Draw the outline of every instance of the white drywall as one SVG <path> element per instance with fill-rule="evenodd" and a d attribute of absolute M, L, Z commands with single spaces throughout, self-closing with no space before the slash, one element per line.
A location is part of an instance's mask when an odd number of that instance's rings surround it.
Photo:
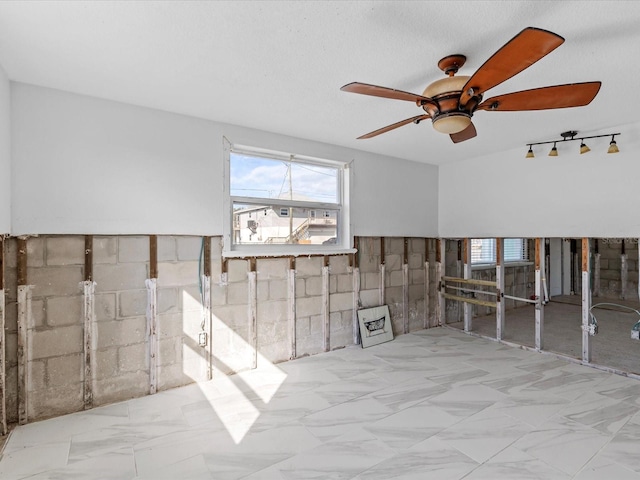
<path fill-rule="evenodd" d="M 0 64 L 0 234 L 11 233 L 11 146 L 10 123 L 10 83 L 6 74 Z"/>
<path fill-rule="evenodd" d="M 353 235 L 417 236 L 437 236 L 437 167 L 377 155 L 345 148 L 108 101 L 12 82 L 13 195 L 12 234 L 133 234 L 137 233 L 219 235 L 223 234 L 223 136 L 237 144 L 353 163 L 354 180 L 351 199 Z"/>
<path fill-rule="evenodd" d="M 534 147 L 536 158 L 524 159 L 527 147 L 441 166 L 439 172 L 439 235 L 446 238 L 472 237 L 640 237 L 640 163 L 636 157 L 640 147 L 640 123 L 621 127 L 608 128 L 602 133 L 622 132 L 616 139 L 621 151 L 617 154 L 606 154 L 610 138 L 601 138 L 585 141 L 592 148 L 590 153 L 579 155 L 579 141 L 558 144 L 559 157 L 547 157 L 551 144 Z"/>

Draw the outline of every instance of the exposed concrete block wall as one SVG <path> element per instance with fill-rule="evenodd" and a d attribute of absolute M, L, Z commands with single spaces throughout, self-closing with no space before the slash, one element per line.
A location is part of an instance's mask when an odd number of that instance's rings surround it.
<path fill-rule="evenodd" d="M 622 262 L 621 257 L 623 240 L 625 245 L 625 253 L 627 257 L 627 279 L 624 294 L 625 299 L 638 299 L 638 240 L 635 238 L 608 238 L 598 240 L 598 249 L 600 256 L 600 289 L 599 296 L 604 298 L 613 299 L 620 299 L 623 295 L 622 275 L 621 272 Z M 592 255 L 594 249 L 592 244 Z"/>
<path fill-rule="evenodd" d="M 252 368 L 254 354 L 259 362 L 283 362 L 291 357 L 291 326 L 289 317 L 290 257 L 223 260 L 220 236 L 211 238 L 211 318 L 205 316 L 201 283 L 203 242 L 201 237 L 157 236 L 157 253 L 157 389 L 161 390 L 209 378 L 209 374 L 227 374 Z M 81 235 L 34 236 L 27 239 L 27 283 L 32 286 L 26 353 L 28 421 L 84 409 L 84 319 L 85 237 Z M 95 286 L 91 352 L 91 389 L 93 406 L 145 395 L 150 392 L 151 357 L 148 325 L 149 293 L 146 282 L 149 277 L 151 256 L 149 235 L 134 236 L 94 236 L 92 269 Z M 425 239 L 408 239 L 408 305 L 404 305 L 404 238 L 385 238 L 385 276 L 380 275 L 380 237 L 361 239 L 358 260 L 360 271 L 361 299 L 363 307 L 380 305 L 380 284 L 384 281 L 386 302 L 390 307 L 395 335 L 403 334 L 404 310 L 408 312 L 409 331 L 424 328 Z M 295 259 L 295 345 L 297 357 L 323 352 L 325 346 L 323 306 L 324 302 L 323 269 L 326 260 L 321 256 L 308 256 Z M 354 343 L 354 270 L 349 255 L 328 256 L 329 349 L 341 348 Z M 7 409 L 10 423 L 18 421 L 17 314 L 17 238 L 7 239 L 6 258 Z M 256 306 L 256 354 L 252 343 L 250 313 L 254 301 Z M 431 288 L 431 312 L 435 312 L 437 290 L 435 284 Z M 255 268 L 256 289 L 251 288 L 249 272 L 253 263 Z M 432 241 L 431 276 L 435 273 L 435 245 Z M 199 334 L 207 332 L 207 346 L 199 345 Z"/>

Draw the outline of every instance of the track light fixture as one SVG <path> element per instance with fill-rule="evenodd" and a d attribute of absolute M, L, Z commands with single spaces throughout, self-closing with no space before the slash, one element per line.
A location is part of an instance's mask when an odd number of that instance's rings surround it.
<path fill-rule="evenodd" d="M 531 143 L 526 145 L 529 147 L 525 158 L 534 158 L 535 156 L 532 147 L 533 145 L 554 144 L 548 156 L 558 156 L 557 143 L 580 140 L 581 141 L 580 148 L 580 154 L 588 153 L 591 149 L 583 142 L 586 139 L 605 137 L 611 136 L 611 139 L 607 153 L 618 153 L 619 151 L 615 138 L 616 135 L 622 135 L 619 133 L 607 134 L 581 137 L 575 138 L 578 133 L 577 131 L 567 131 L 560 134 L 563 139 Z"/>

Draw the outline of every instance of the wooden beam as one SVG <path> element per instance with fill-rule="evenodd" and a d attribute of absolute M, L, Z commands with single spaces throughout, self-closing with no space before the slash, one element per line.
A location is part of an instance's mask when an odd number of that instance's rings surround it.
<path fill-rule="evenodd" d="M 26 237 L 19 237 L 17 241 L 17 283 L 20 287 L 20 285 L 27 285 L 27 241 Z"/>
<path fill-rule="evenodd" d="M 587 364 L 591 362 L 591 336 L 589 332 L 591 300 L 590 280 L 589 249 L 589 238 L 583 238 L 582 241 L 582 362 Z"/>
<path fill-rule="evenodd" d="M 496 283 L 492 281 L 486 280 L 466 278 L 453 277 L 447 276 L 443 276 L 442 279 L 443 282 L 451 282 L 455 283 L 466 284 L 486 286 L 492 286 L 492 287 L 496 286 Z"/>
<path fill-rule="evenodd" d="M 471 247 L 470 242 L 472 241 L 468 238 L 463 239 L 463 254 L 464 270 L 463 274 L 465 279 L 470 280 L 472 276 L 471 261 Z M 473 308 L 471 302 L 464 302 L 464 331 L 469 333 L 472 329 L 472 322 Z M 493 305 L 495 308 L 495 303 Z"/>
<path fill-rule="evenodd" d="M 157 235 L 150 235 L 149 238 L 150 255 L 149 278 L 158 278 L 158 262 Z"/>
<path fill-rule="evenodd" d="M 505 303 L 503 297 L 505 286 L 504 246 L 504 238 L 496 238 L 496 318 L 496 340 L 502 340 L 504 336 L 505 326 Z"/>
<path fill-rule="evenodd" d="M 409 333 L 410 329 L 409 318 L 409 268 L 408 259 L 409 255 L 408 252 L 409 240 L 406 236 L 404 239 L 403 266 L 403 324 L 404 334 Z"/>
<path fill-rule="evenodd" d="M 496 308 L 496 303 L 494 302 L 481 300 L 469 297 L 459 296 L 446 293 L 442 294 L 445 299 L 449 299 L 463 302 L 465 304 L 472 304 L 484 306 L 494 308 Z"/>
<path fill-rule="evenodd" d="M 355 238 L 354 236 L 354 248 L 356 251 L 354 254 L 354 262 L 353 264 L 354 268 L 359 268 L 360 245 L 360 238 L 356 236 Z"/>
<path fill-rule="evenodd" d="M 0 435 L 5 435 L 8 433 L 7 424 L 6 401 L 7 396 L 6 387 L 6 354 L 5 311 L 4 273 L 4 263 L 5 243 L 4 235 L 0 234 Z"/>
<path fill-rule="evenodd" d="M 430 271 L 429 262 L 429 239 L 425 238 L 425 246 L 424 269 L 425 267 L 424 276 L 424 311 L 423 328 L 425 329 L 429 328 L 429 320 L 430 300 L 429 296 L 430 290 L 430 282 L 429 275 Z"/>
<path fill-rule="evenodd" d="M 203 254 L 203 260 L 204 264 L 203 269 L 203 274 L 208 277 L 211 277 L 211 236 L 206 236 L 202 238 L 204 243 Z"/>
<path fill-rule="evenodd" d="M 92 343 L 94 316 L 94 294 L 95 290 L 93 281 L 90 279 L 83 281 L 83 337 L 83 360 L 84 366 L 83 389 L 83 406 L 85 410 L 93 408 L 93 352 Z M 85 267 L 85 278 L 87 270 Z"/>
<path fill-rule="evenodd" d="M 542 268 L 545 257 L 545 246 L 544 239 L 536 238 L 535 241 L 535 297 L 536 301 L 535 306 L 535 347 L 537 351 L 541 351 L 543 349 L 544 331 L 544 300 L 542 280 Z"/>
<path fill-rule="evenodd" d="M 249 260 L 248 285 L 248 305 L 249 339 L 249 345 L 252 350 L 251 355 L 251 363 L 250 368 L 254 369 L 257 368 L 258 341 L 257 334 L 257 285 L 256 262 L 255 258 Z"/>
<path fill-rule="evenodd" d="M 444 240 L 439 237 L 436 241 L 436 252 L 435 279 L 438 293 L 438 297 L 436 307 L 436 317 L 437 325 L 441 326 L 446 323 L 445 314 L 445 300 L 443 295 L 445 292 L 443 277 L 444 269 L 443 271 L 442 256 L 443 245 Z"/>
<path fill-rule="evenodd" d="M 296 282 L 295 269 L 296 259 L 292 255 L 289 259 L 288 282 L 288 298 L 287 309 L 289 337 L 289 358 L 294 360 L 297 356 L 297 347 L 296 324 Z"/>
<path fill-rule="evenodd" d="M 4 290 L 4 273 L 5 275 L 4 266 L 4 261 L 5 243 L 5 239 L 3 234 L 0 234 L 0 290 Z"/>
<path fill-rule="evenodd" d="M 93 281 L 93 236 L 89 235 L 85 235 L 85 253 L 84 276 L 84 281 Z"/>
<path fill-rule="evenodd" d="M 330 316 L 329 281 L 329 272 L 328 257 L 325 255 L 325 262 L 322 268 L 322 307 L 323 329 L 323 350 L 327 353 L 330 349 Z"/>
<path fill-rule="evenodd" d="M 380 237 L 380 264 L 383 265 L 385 264 L 385 239 L 384 237 Z"/>

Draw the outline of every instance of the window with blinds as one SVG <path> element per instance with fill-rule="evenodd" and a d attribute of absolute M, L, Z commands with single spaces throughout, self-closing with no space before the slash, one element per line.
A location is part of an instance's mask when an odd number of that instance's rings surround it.
<path fill-rule="evenodd" d="M 471 264 L 488 264 L 496 262 L 496 241 L 491 237 L 486 239 L 471 239 Z M 529 259 L 528 254 L 527 239 L 519 238 L 509 238 L 504 240 L 504 258 L 505 262 L 527 261 Z"/>

